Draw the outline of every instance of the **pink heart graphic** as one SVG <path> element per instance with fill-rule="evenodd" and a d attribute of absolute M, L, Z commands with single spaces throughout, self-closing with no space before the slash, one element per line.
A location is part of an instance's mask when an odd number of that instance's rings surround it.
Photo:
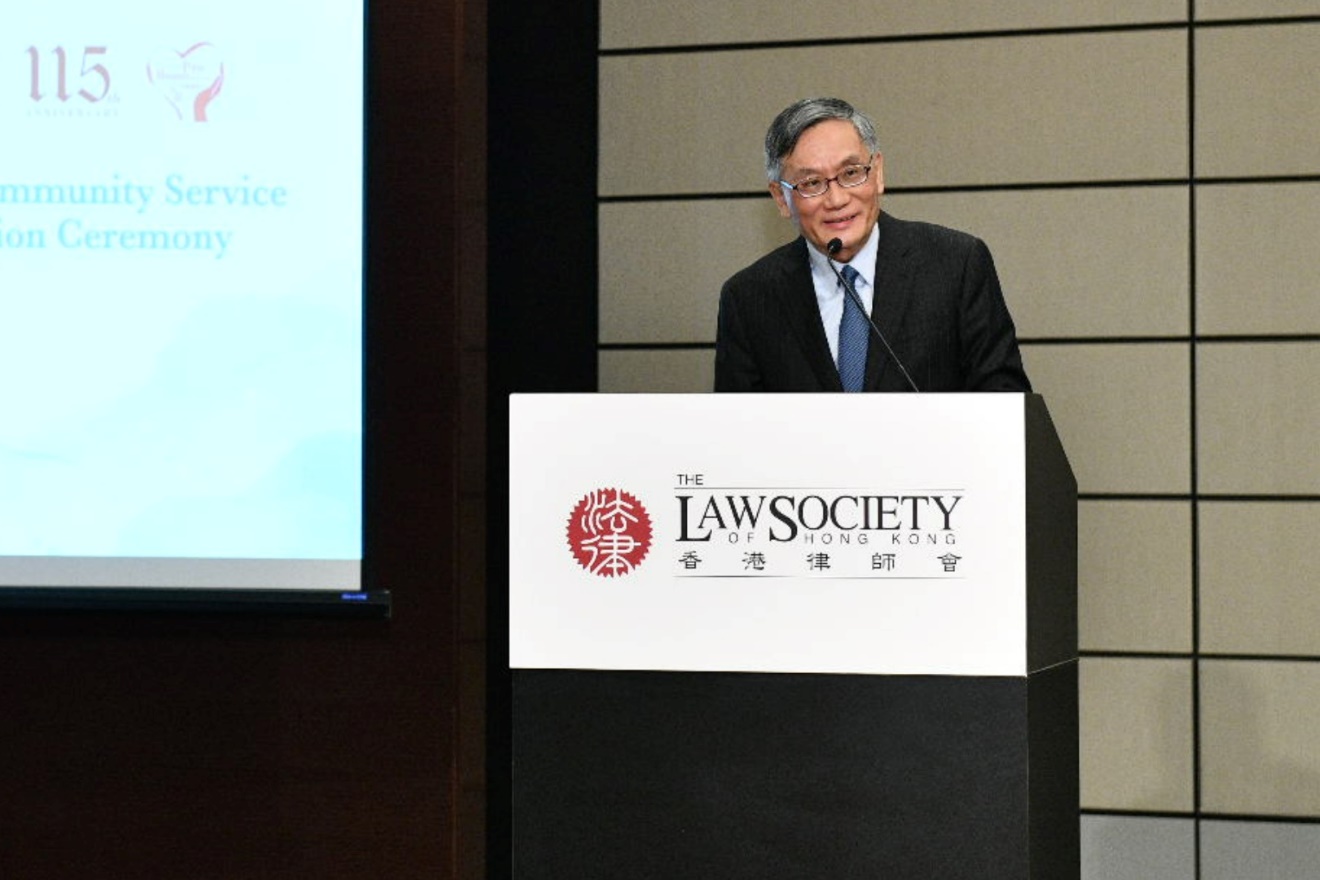
<path fill-rule="evenodd" d="M 147 75 L 150 82 L 158 89 L 173 108 L 180 119 L 188 118 L 184 108 L 191 108 L 191 119 L 200 122 L 207 121 L 206 108 L 220 92 L 224 79 L 224 66 L 218 50 L 210 43 L 200 42 L 181 52 L 166 49 L 157 52 L 147 65 Z"/>

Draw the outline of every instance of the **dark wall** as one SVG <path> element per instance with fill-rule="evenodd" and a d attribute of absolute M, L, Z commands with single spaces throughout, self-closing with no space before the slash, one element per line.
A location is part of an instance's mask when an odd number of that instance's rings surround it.
<path fill-rule="evenodd" d="M 597 54 L 599 23 L 597 3 L 525 4 L 490 2 L 488 14 L 489 35 L 489 329 L 491 390 L 499 401 L 509 392 L 595 391 L 596 387 L 597 307 Z"/>
<path fill-rule="evenodd" d="M 488 7 L 488 345 L 489 404 L 488 531 L 488 867 L 491 880 L 511 877 L 510 740 L 507 616 L 508 397 L 509 393 L 594 392 L 597 386 L 598 217 L 597 212 L 599 4 L 521 4 L 491 0 Z"/>
<path fill-rule="evenodd" d="M 455 275 L 456 0 L 374 0 L 370 24 L 369 177 L 366 576 L 368 587 L 393 591 L 396 612 L 391 622 L 34 613 L 0 616 L 0 780 L 0 878 L 300 878 L 454 877 L 455 847 L 454 786 L 457 700 L 454 645 L 455 467 L 459 429 Z"/>

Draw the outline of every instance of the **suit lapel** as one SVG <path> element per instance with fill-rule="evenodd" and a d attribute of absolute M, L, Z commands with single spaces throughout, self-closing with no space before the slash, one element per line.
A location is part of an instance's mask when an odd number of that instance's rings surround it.
<path fill-rule="evenodd" d="M 823 327 L 806 249 L 805 239 L 800 238 L 787 251 L 788 258 L 783 267 L 785 283 L 780 286 L 780 298 L 790 326 L 796 335 L 799 346 L 823 390 L 842 391 L 842 384 Z"/>
<path fill-rule="evenodd" d="M 912 243 L 905 234 L 901 223 L 882 212 L 878 220 L 879 231 L 872 312 L 872 318 L 890 344 L 902 358 L 897 341 L 914 289 L 915 255 L 912 250 Z M 890 360 L 882 344 L 873 338 L 868 351 L 865 390 L 876 390 Z"/>

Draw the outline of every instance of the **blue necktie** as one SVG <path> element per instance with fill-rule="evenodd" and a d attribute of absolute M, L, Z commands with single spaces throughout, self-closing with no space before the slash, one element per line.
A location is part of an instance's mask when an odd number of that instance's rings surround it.
<path fill-rule="evenodd" d="M 838 356 L 838 368 L 844 391 L 849 392 L 861 391 L 864 384 L 869 336 L 869 328 L 865 314 L 845 290 L 844 295 L 844 307 L 839 329 Z M 840 273 L 855 291 L 859 273 L 852 266 L 844 265 Z"/>

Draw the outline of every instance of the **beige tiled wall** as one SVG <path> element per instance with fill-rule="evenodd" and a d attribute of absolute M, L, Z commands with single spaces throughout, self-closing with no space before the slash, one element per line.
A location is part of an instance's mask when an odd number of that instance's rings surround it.
<path fill-rule="evenodd" d="M 1320 90 L 1315 89 L 1314 60 L 1320 49 L 1320 22 L 1313 23 L 1211 28 L 1198 31 L 1196 39 L 1196 160 L 1198 174 L 1209 177 L 1232 177 L 1313 173 L 1320 165 L 1320 140 L 1313 135 L 1320 127 Z"/>
<path fill-rule="evenodd" d="M 599 208 L 600 296 L 600 341 L 610 343 L 706 342 L 712 339 L 717 315 L 717 293 L 731 266 L 748 265 L 765 251 L 767 242 L 789 241 L 791 229 L 779 218 L 769 194 L 763 199 L 744 199 L 604 204 Z"/>
<path fill-rule="evenodd" d="M 1320 333 L 1320 296 L 1314 294 L 1320 274 L 1320 248 L 1316 247 L 1316 230 L 1320 228 L 1320 182 L 1289 184 L 1204 185 L 1197 189 L 1197 330 L 1203 334 L 1273 334 Z"/>
<path fill-rule="evenodd" d="M 1186 653 L 1192 649 L 1192 616 L 1191 511 L 1190 501 L 1083 500 L 1078 505 L 1079 558 L 1078 619 L 1080 648 L 1092 651 L 1159 652 Z"/>
<path fill-rule="evenodd" d="M 1221 813 L 1308 816 L 1320 815 L 1320 721 L 1320 662 L 1206 660 L 1201 662 L 1201 718 L 1203 801 L 1205 809 Z"/>
<path fill-rule="evenodd" d="M 1191 662 L 1186 660 L 1110 658 L 1084 658 L 1079 673 L 1081 734 L 1081 802 L 1086 807 L 1160 811 L 1188 811 L 1193 806 L 1191 679 Z"/>
<path fill-rule="evenodd" d="M 1204 21 L 1255 18 L 1280 18 L 1311 15 L 1320 15 L 1320 2 L 1316 0 L 1196 0 L 1197 20 Z"/>
<path fill-rule="evenodd" d="M 1022 354 L 1034 389 L 1045 397 L 1076 474 L 1080 492 L 1187 493 L 1190 487 L 1188 346 L 1174 343 L 1140 344 L 1086 343 L 1033 345 Z"/>
<path fill-rule="evenodd" d="M 1320 564 L 1315 549 L 1315 536 L 1320 533 L 1320 504 L 1271 502 L 1208 502 L 1201 504 L 1200 619 L 1202 650 L 1213 653 L 1320 656 Z"/>
<path fill-rule="evenodd" d="M 1041 3 L 1036 0 L 1002 0 L 992 3 L 969 3 L 964 0 L 924 0 L 920 4 L 899 0 L 843 0 L 815 9 L 790 0 L 729 0 L 716 4 L 692 3 L 680 5 L 641 4 L 624 0 L 601 0 L 602 49 L 617 49 L 641 47 L 771 42 L 798 40 L 995 31 L 1179 21 L 1186 15 L 1185 0 L 1072 0 L 1068 3 Z"/>
<path fill-rule="evenodd" d="M 714 375 L 713 362 L 708 351 L 602 351 L 599 356 L 600 392 L 689 392 L 695 390 L 712 388 Z"/>
<path fill-rule="evenodd" d="M 1199 350 L 1197 369 L 1198 401 L 1198 454 L 1201 467 L 1200 482 L 1202 491 L 1214 493 L 1320 494 L 1320 445 L 1314 437 L 1320 418 L 1320 342 L 1270 342 L 1207 344 Z"/>
<path fill-rule="evenodd" d="M 766 196 L 759 148 L 766 124 L 782 106 L 809 93 L 846 96 L 877 118 L 885 158 L 887 211 L 973 231 L 989 243 L 1023 342 L 1027 368 L 1055 418 L 1079 480 L 1082 804 L 1096 819 L 1122 817 L 1125 838 L 1161 837 L 1171 852 L 1186 853 L 1186 826 L 1204 827 L 1202 859 L 1139 874 L 1145 880 L 1236 877 L 1226 841 L 1251 856 L 1252 871 L 1288 872 L 1311 849 L 1320 864 L 1320 834 L 1295 833 L 1320 817 L 1320 578 L 1311 540 L 1320 524 L 1320 291 L 1320 0 L 1080 0 L 1074 3 L 852 2 L 811 10 L 785 0 L 648 5 L 602 0 L 600 188 L 600 388 L 615 391 L 705 391 L 711 384 L 717 291 L 725 277 L 794 234 Z M 1092 876 L 1129 876 L 1103 850 L 1088 845 Z"/>
<path fill-rule="evenodd" d="M 599 191 L 602 196 L 740 192 L 765 188 L 759 152 L 766 125 L 780 109 L 805 94 L 845 94 L 861 106 L 875 109 L 889 186 L 959 185 L 1045 181 L 1108 181 L 1139 177 L 1185 177 L 1188 161 L 1186 37 L 1174 30 L 931 41 L 676 54 L 607 56 L 601 59 L 601 136 Z"/>

